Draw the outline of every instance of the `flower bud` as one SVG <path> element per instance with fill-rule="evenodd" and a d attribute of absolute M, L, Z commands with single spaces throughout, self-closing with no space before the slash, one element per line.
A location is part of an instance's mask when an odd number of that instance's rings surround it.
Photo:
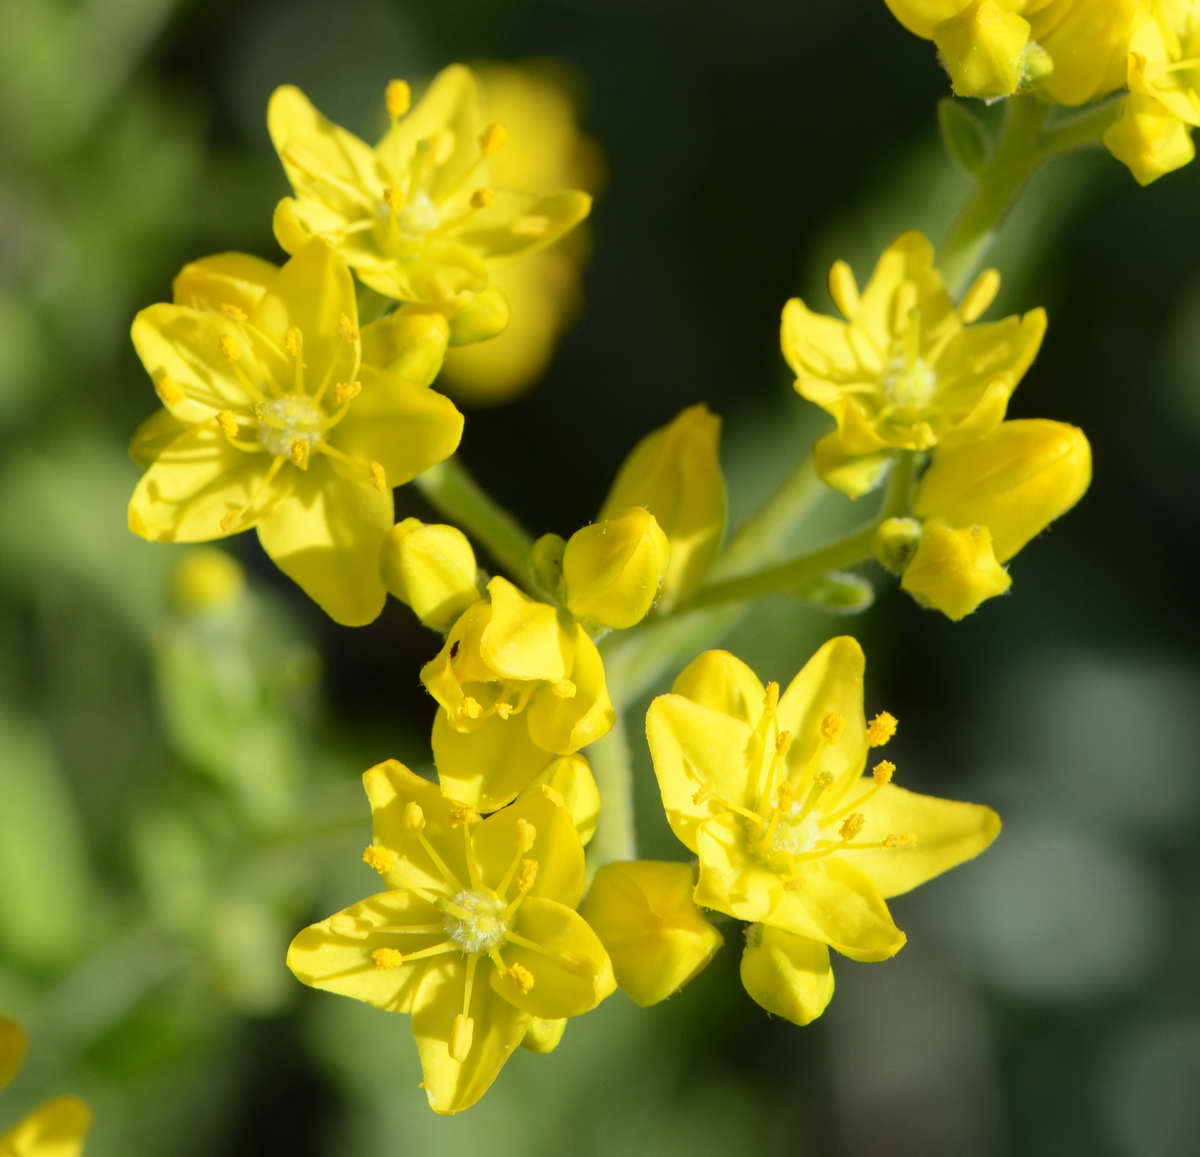
<path fill-rule="evenodd" d="M 245 589 L 245 577 L 241 566 L 233 557 L 218 548 L 202 547 L 187 552 L 174 568 L 171 579 L 172 597 L 177 608 L 187 613 L 203 613 L 227 608 L 241 597 Z"/>
<path fill-rule="evenodd" d="M 477 585 L 477 569 L 473 551 L 465 535 L 454 526 L 422 523 L 414 518 L 408 518 L 394 526 L 385 542 L 382 555 L 382 574 L 385 585 L 394 596 L 411 607 L 424 624 L 438 631 L 448 630 L 462 612 L 481 597 Z"/>
<path fill-rule="evenodd" d="M 695 880 L 691 865 L 656 861 L 611 862 L 598 870 L 580 912 L 595 931 L 610 956 L 618 984 L 639 1006 L 653 1005 L 673 994 L 706 966 L 723 943 L 721 934 L 702 914 L 692 897 Z"/>
<path fill-rule="evenodd" d="M 671 548 L 668 539 L 651 513 L 643 507 L 636 507 L 618 517 L 605 519 L 581 529 L 568 540 L 563 558 L 564 589 L 568 608 L 578 617 L 618 629 L 630 628 L 645 616 L 656 598 L 669 562 Z"/>
<path fill-rule="evenodd" d="M 502 333 L 509 324 L 510 310 L 507 297 L 498 287 L 493 285 L 475 295 L 466 306 L 451 318 L 449 324 L 449 341 L 451 346 L 462 346 L 488 340 Z"/>
<path fill-rule="evenodd" d="M 935 28 L 933 37 L 941 59 L 949 74 L 955 95 L 988 99 L 1007 96 L 1016 92 L 1023 78 L 1025 51 L 1031 31 L 1027 21 L 1004 6 L 991 0 L 968 4 L 958 16 L 944 21 Z"/>
<path fill-rule="evenodd" d="M 1190 126 L 1180 120 L 1159 101 L 1146 94 L 1133 92 L 1125 100 L 1121 115 L 1105 132 L 1103 140 L 1110 153 L 1126 166 L 1140 185 L 1146 186 L 1165 174 L 1188 164 L 1196 156 Z"/>
<path fill-rule="evenodd" d="M 935 452 L 933 463 L 920 482 L 914 501 L 914 514 L 925 519 L 939 519 L 954 527 L 986 526 L 990 532 L 996 561 L 1006 562 L 1055 519 L 1072 507 L 1086 491 L 1091 479 L 1091 454 L 1088 440 L 1079 428 L 1048 420 L 1006 421 L 982 439 Z"/>
<path fill-rule="evenodd" d="M 411 384 L 423 387 L 430 385 L 441 370 L 449 336 L 449 325 L 441 312 L 428 306 L 409 304 L 361 329 L 362 364 L 394 374 Z"/>
<path fill-rule="evenodd" d="M 802 1027 L 819 1017 L 831 1000 L 834 990 L 834 977 L 830 965 L 828 948 L 822 943 L 784 930 L 752 923 L 746 930 L 746 944 L 740 967 L 741 980 L 748 994 L 769 1013 L 780 1016 Z"/>
<path fill-rule="evenodd" d="M 670 542 L 670 557 L 657 606 L 664 612 L 685 601 L 699 588 L 719 549 L 726 521 L 726 490 L 718 458 L 720 420 L 701 404 L 684 409 L 672 422 L 643 438 L 624 461 L 598 517 L 609 518 L 640 505 L 652 513 Z"/>
<path fill-rule="evenodd" d="M 902 577 L 901 586 L 923 606 L 940 611 L 954 621 L 960 620 L 989 598 L 1004 593 L 1011 584 L 1011 579 L 994 555 L 991 534 L 987 526 L 977 525 L 958 530 L 937 518 L 926 523 L 917 551 Z"/>
<path fill-rule="evenodd" d="M 901 574 L 915 553 L 921 534 L 921 524 L 917 519 L 893 517 L 883 520 L 875 534 L 874 549 L 875 556 L 880 565 L 894 574 Z"/>
<path fill-rule="evenodd" d="M 534 542 L 529 559 L 529 567 L 531 579 L 536 589 L 534 593 L 542 595 L 550 602 L 560 602 L 564 601 L 563 588 L 563 558 L 567 541 L 557 534 L 550 533 L 542 536 Z"/>

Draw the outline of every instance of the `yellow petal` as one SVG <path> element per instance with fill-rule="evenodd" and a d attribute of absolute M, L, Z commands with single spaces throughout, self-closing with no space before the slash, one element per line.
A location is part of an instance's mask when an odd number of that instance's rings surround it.
<path fill-rule="evenodd" d="M 567 1019 L 545 1020 L 534 1017 L 529 1022 L 525 1036 L 522 1041 L 522 1047 L 536 1054 L 545 1055 L 553 1052 L 561 1042 L 567 1026 Z"/>
<path fill-rule="evenodd" d="M 75 1096 L 63 1096 L 43 1103 L 15 1127 L 0 1136 L 0 1152 L 18 1157 L 78 1157 L 83 1151 L 84 1142 L 91 1125 L 92 1114 L 85 1102 Z"/>
<path fill-rule="evenodd" d="M 522 903 L 516 914 L 514 932 L 538 946 L 539 952 L 508 941 L 503 945 L 502 952 L 507 967 L 521 966 L 534 981 L 528 989 L 517 984 L 508 972 L 492 971 L 492 987 L 512 1004 L 539 1018 L 550 1019 L 580 1015 L 592 1009 L 615 990 L 616 986 L 609 957 L 596 934 L 580 915 L 564 904 L 547 899 L 532 897 Z"/>
<path fill-rule="evenodd" d="M 577 905 L 587 882 L 583 848 L 569 813 L 553 790 L 539 787 L 529 791 L 510 807 L 488 817 L 472 831 L 472 843 L 483 883 L 496 889 L 519 856 L 537 861 L 538 871 L 529 894 L 573 908 Z M 532 825 L 534 832 L 533 844 L 523 852 L 522 830 L 529 831 L 523 825 Z M 547 1013 L 538 1015 L 555 1016 L 569 1014 Z"/>
<path fill-rule="evenodd" d="M 1190 126 L 1154 98 L 1136 92 L 1127 97 L 1121 116 L 1104 134 L 1104 143 L 1113 156 L 1126 165 L 1139 184 L 1146 186 L 1167 173 L 1189 164 L 1195 155 Z"/>
<path fill-rule="evenodd" d="M 269 261 L 240 252 L 226 252 L 197 260 L 186 264 L 173 281 L 173 300 L 176 304 L 198 309 L 219 309 L 224 305 L 234 306 L 248 315 L 253 312 L 268 285 L 278 273 L 279 267 Z"/>
<path fill-rule="evenodd" d="M 554 760 L 533 781 L 531 789 L 544 784 L 558 792 L 571 816 L 581 842 L 585 845 L 590 841 L 596 829 L 601 803 L 598 787 L 588 761 L 582 755 L 572 754 Z"/>
<path fill-rule="evenodd" d="M 891 783 L 880 790 L 865 810 L 866 824 L 858 840 L 865 843 L 878 842 L 893 834 L 911 835 L 916 837 L 915 845 L 838 853 L 872 879 L 884 898 L 902 894 L 949 869 L 974 857 L 987 848 L 997 836 L 1001 827 L 998 815 L 986 806 L 943 799 L 912 792 Z"/>
<path fill-rule="evenodd" d="M 670 543 L 670 553 L 658 603 L 659 610 L 665 612 L 690 598 L 701 585 L 719 549 L 727 517 L 726 488 L 717 453 L 722 421 L 701 404 L 684 409 L 673 421 L 643 438 L 623 462 L 598 517 L 606 519 L 636 506 L 645 507 L 653 514 Z"/>
<path fill-rule="evenodd" d="M 695 876 L 691 865 L 658 861 L 609 862 L 597 872 L 580 913 L 596 932 L 611 958 L 618 985 L 639 1005 L 650 1006 L 670 996 L 704 969 L 723 943 L 721 934 L 703 915 L 692 898 Z"/>
<path fill-rule="evenodd" d="M 699 858 L 699 874 L 693 898 L 697 904 L 751 922 L 767 919 L 779 908 L 784 894 L 783 883 L 776 873 L 762 866 L 757 859 L 749 856 L 738 822 L 732 815 L 726 813 L 704 821 L 696 830 L 696 848 Z"/>
<path fill-rule="evenodd" d="M 445 883 L 439 868 L 430 857 L 422 841 L 407 822 L 408 804 L 415 804 L 426 822 L 422 834 L 461 882 L 467 879 L 465 855 L 461 834 L 450 825 L 456 801 L 396 760 L 387 760 L 370 768 L 363 776 L 363 785 L 371 807 L 374 844 L 396 853 L 397 860 L 383 876 L 390 887 L 438 893 L 445 892 Z"/>
<path fill-rule="evenodd" d="M 840 853 L 799 865 L 795 876 L 787 888 L 780 888 L 777 905 L 761 921 L 795 934 L 817 940 L 856 960 L 879 961 L 895 955 L 906 942 L 905 934 L 896 927 L 881 895 L 870 877 L 855 867 Z"/>
<path fill-rule="evenodd" d="M 359 377 L 364 390 L 351 404 L 348 414 L 331 433 L 331 442 L 344 453 L 361 460 L 379 462 L 384 468 L 389 486 L 403 485 L 453 454 L 462 437 L 463 416 L 443 394 L 406 382 L 396 375 L 363 367 Z"/>
<path fill-rule="evenodd" d="M 568 677 L 574 693 L 564 695 L 561 688 L 546 686 L 536 691 L 527 713 L 530 735 L 534 742 L 559 755 L 570 754 L 598 739 L 609 731 L 616 717 L 607 688 L 602 658 L 595 645 L 580 625 L 576 624 L 563 632 L 569 649 Z"/>
<path fill-rule="evenodd" d="M 449 340 L 449 324 L 444 314 L 428 306 L 406 305 L 361 328 L 362 365 L 388 372 L 415 386 L 426 387 L 431 384 L 441 369 Z"/>
<path fill-rule="evenodd" d="M 915 306 L 921 311 L 921 328 L 923 345 L 955 320 L 954 308 L 939 273 L 934 266 L 934 250 L 927 238 L 917 231 L 907 231 L 891 243 L 880 257 L 861 298 L 854 320 L 873 338 L 878 349 L 886 351 L 890 344 L 898 297 L 906 283 L 915 289 Z"/>
<path fill-rule="evenodd" d="M 300 981 L 308 986 L 358 999 L 386 1011 L 410 1012 L 417 984 L 427 965 L 426 959 L 393 967 L 380 967 L 372 954 L 381 948 L 405 953 L 415 952 L 446 941 L 441 912 L 434 905 L 411 891 L 392 891 L 375 894 L 301 931 L 293 940 L 287 953 L 287 965 Z M 384 929 L 425 928 L 436 926 L 437 931 L 389 931 Z"/>
<path fill-rule="evenodd" d="M 189 427 L 165 408 L 160 408 L 138 426 L 131 440 L 129 454 L 132 461 L 144 469 L 149 467 L 158 456 L 169 444 Z"/>
<path fill-rule="evenodd" d="M 1033 39 L 1053 58 L 1054 70 L 1038 87 L 1056 103 L 1071 106 L 1081 105 L 1122 87 L 1126 79 L 1127 56 L 1133 28 L 1144 17 L 1144 0 L 1058 0 L 1029 13 Z"/>
<path fill-rule="evenodd" d="M 288 476 L 279 474 L 268 490 L 262 487 L 272 460 L 267 454 L 245 453 L 233 447 L 215 423 L 189 427 L 160 451 L 136 487 L 129 506 L 130 529 L 149 540 L 196 542 L 220 538 L 255 524 L 258 511 L 269 511 L 287 492 Z M 251 510 L 251 517 L 228 528 L 221 523 L 232 513 Z"/>
<path fill-rule="evenodd" d="M 672 687 L 672 692 L 700 705 L 740 721 L 750 727 L 757 725 L 763 711 L 765 691 L 763 685 L 749 666 L 729 652 L 722 650 L 711 650 L 702 653 L 679 673 Z"/>
<path fill-rule="evenodd" d="M 354 285 L 348 268 L 340 256 L 322 240 L 311 240 L 286 263 L 268 286 L 251 317 L 251 323 L 276 343 L 280 350 L 286 349 L 289 330 L 297 327 L 303 338 L 302 356 L 305 392 L 311 395 L 325 382 L 330 386 L 355 380 L 358 374 L 360 347 L 357 331 L 357 309 Z M 287 386 L 292 386 L 294 368 L 289 365 Z"/>
<path fill-rule="evenodd" d="M 727 715 L 674 694 L 656 697 L 649 707 L 646 718 L 647 737 L 667 819 L 675 835 L 692 851 L 697 851 L 697 828 L 701 823 L 724 812 L 711 798 L 695 799 L 701 790 L 741 807 L 750 807 L 750 786 L 745 753 L 751 737 L 751 727 Z"/>
<path fill-rule="evenodd" d="M 305 95 L 295 86 L 282 86 L 274 91 L 268 103 L 267 121 L 269 134 L 290 182 L 300 198 L 328 205 L 347 218 L 362 216 L 374 191 L 381 187 L 373 151 L 357 137 L 329 121 L 317 111 Z"/>
<path fill-rule="evenodd" d="M 470 731 L 457 731 L 442 708 L 435 716 L 432 737 L 432 746 L 440 782 L 447 793 L 485 813 L 497 810 L 510 802 L 542 773 L 553 756 L 531 740 L 526 719 L 522 713 L 505 719 L 495 714 Z"/>
<path fill-rule="evenodd" d="M 786 762 L 794 773 L 828 771 L 836 780 L 825 799 L 831 804 L 840 797 L 861 773 L 865 760 L 867 748 L 863 701 L 864 657 L 860 646 L 853 637 L 843 636 L 826 642 L 798 673 L 780 699 L 777 720 L 779 730 L 789 732 L 793 738 Z M 830 714 L 840 717 L 843 727 L 834 742 L 825 741 L 821 724 Z"/>
<path fill-rule="evenodd" d="M 969 5 L 970 0 L 884 0 L 888 8 L 900 23 L 910 31 L 925 39 L 932 39 L 934 28 L 939 24 L 956 15 Z"/>
<path fill-rule="evenodd" d="M 552 244 L 586 218 L 591 209 L 592 199 L 587 193 L 571 190 L 549 194 L 537 194 L 500 190 L 489 207 L 472 214 L 462 228 L 453 235 L 454 239 L 487 260 L 523 257 Z"/>
<path fill-rule="evenodd" d="M 334 621 L 349 627 L 373 622 L 382 610 L 386 597 L 380 569 L 382 547 L 394 520 L 392 491 L 380 492 L 366 482 L 349 481 L 332 469 L 322 457 L 296 479 L 292 492 L 257 524 L 261 545 L 274 562 L 308 594 Z"/>
<path fill-rule="evenodd" d="M 0 1014 L 0 1090 L 9 1084 L 22 1066 L 27 1049 L 27 1039 L 23 1030 L 16 1022 Z"/>
<path fill-rule="evenodd" d="M 544 680 L 558 682 L 567 676 L 567 661 L 562 634 L 554 608 L 527 597 L 505 578 L 495 577 L 487 585 L 494 611 L 480 638 L 480 654 L 486 664 L 500 678 L 518 680 Z"/>
<path fill-rule="evenodd" d="M 739 969 L 744 988 L 754 1001 L 771 1014 L 780 1016 L 802 1027 L 819 1017 L 831 1000 L 834 992 L 834 976 L 830 963 L 829 950 L 823 943 L 762 924 L 754 924 L 746 930 L 746 945 Z"/>
<path fill-rule="evenodd" d="M 440 1114 L 455 1114 L 473 1106 L 488 1089 L 525 1034 L 531 1017 L 497 994 L 481 975 L 474 980 L 468 1014 L 473 1022 L 470 1047 L 460 1061 L 450 1055 L 455 1023 L 462 1011 L 466 968 L 461 959 L 436 961 L 428 966 L 413 998 L 413 1030 L 421 1060 L 426 1095 L 430 1108 Z M 491 969 L 490 961 L 481 967 Z"/>
<path fill-rule="evenodd" d="M 164 393 L 163 402 L 177 418 L 190 423 L 212 419 L 223 409 L 250 418 L 255 400 L 222 350 L 222 341 L 232 341 L 243 353 L 239 364 L 250 379 L 276 380 L 281 364 L 258 346 L 250 350 L 241 331 L 229 318 L 215 312 L 159 303 L 141 311 L 132 323 L 131 336 L 141 361 L 156 384 L 167 380 L 183 393 L 180 401 Z"/>
<path fill-rule="evenodd" d="M 848 452 L 841 435 L 836 431 L 819 438 L 814 448 L 814 465 L 819 476 L 826 484 L 851 498 L 856 499 L 877 488 L 885 477 L 894 460 L 894 453 L 890 450 L 867 454 Z"/>

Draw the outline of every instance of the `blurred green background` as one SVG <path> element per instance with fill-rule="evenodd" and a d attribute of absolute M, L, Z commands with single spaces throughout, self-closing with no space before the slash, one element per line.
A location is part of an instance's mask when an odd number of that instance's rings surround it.
<path fill-rule="evenodd" d="M 169 578 L 184 549 L 143 543 L 125 530 L 125 502 L 137 476 L 124 447 L 155 399 L 126 336 L 135 310 L 169 295 L 170 278 L 187 259 L 235 247 L 278 260 L 269 214 L 286 187 L 263 126 L 272 87 L 296 82 L 335 120 L 371 132 L 388 78 L 426 76 L 448 61 L 560 56 L 574 64 L 588 97 L 583 124 L 608 155 L 609 182 L 596 208 L 586 311 L 536 392 L 505 408 L 470 413 L 462 453 L 470 467 L 537 532 L 569 533 L 592 516 L 632 442 L 696 400 L 726 417 L 723 454 L 739 516 L 753 509 L 820 429 L 816 414 L 793 394 L 776 344 L 779 307 L 797 291 L 821 309 L 828 263 L 847 256 L 864 278 L 877 251 L 904 227 L 941 235 L 964 188 L 934 139 L 934 105 L 946 88 L 929 46 L 902 32 L 879 0 L 349 0 L 335 6 L 310 0 L 0 0 L 0 1007 L 26 1024 L 34 1043 L 24 1074 L 0 1099 L 0 1129 L 48 1094 L 79 1092 L 97 1112 L 89 1157 L 609 1153 L 1184 1157 L 1200 1137 L 1200 893 L 1195 471 L 1200 433 L 1200 167 L 1142 190 L 1106 155 L 1076 156 L 1039 176 L 993 254 L 1006 279 L 999 311 L 1049 308 L 1049 337 L 1009 413 L 1075 421 L 1093 438 L 1097 480 L 1085 502 L 1016 560 L 1014 593 L 954 626 L 885 588 L 869 616 L 834 620 L 780 599 L 761 605 L 730 644 L 766 677 L 787 680 L 824 636 L 851 629 L 868 647 L 869 710 L 892 709 L 902 721 L 891 755 L 909 787 L 996 805 L 1007 827 L 989 854 L 893 906 L 911 942 L 888 964 L 836 963 L 839 992 L 823 1020 L 803 1031 L 767 1018 L 739 989 L 736 933 L 710 970 L 672 1001 L 643 1012 L 619 995 L 573 1025 L 553 1059 L 519 1053 L 479 1107 L 448 1121 L 426 1110 L 407 1022 L 297 985 L 282 964 L 293 931 L 375 887 L 357 856 L 369 830 L 357 774 L 386 755 L 425 767 L 432 706 L 416 677 L 437 642 L 397 603 L 370 629 L 339 630 L 265 563 L 250 535 L 231 544 L 251 573 L 250 593 L 219 615 L 173 611 Z M 643 854 L 684 858 L 666 830 L 639 742 Z M 832 496 L 802 535 L 813 543 L 863 512 Z M 414 493 L 398 492 L 398 512 L 429 517 Z"/>

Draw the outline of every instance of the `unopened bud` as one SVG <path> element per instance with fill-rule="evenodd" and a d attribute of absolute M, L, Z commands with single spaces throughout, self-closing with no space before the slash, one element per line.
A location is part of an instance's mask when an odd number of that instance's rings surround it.
<path fill-rule="evenodd" d="M 880 565 L 894 574 L 901 574 L 910 561 L 917 548 L 921 534 L 921 524 L 917 519 L 892 517 L 883 521 L 876 532 L 874 547 L 875 556 Z"/>
<path fill-rule="evenodd" d="M 954 93 L 961 96 L 991 99 L 1013 95 L 1022 83 L 1026 66 L 1026 49 L 1031 31 L 1029 22 L 999 3 L 967 4 L 960 14 L 938 24 L 933 31 L 933 38 L 943 64 L 950 76 Z"/>
<path fill-rule="evenodd" d="M 668 566 L 671 548 L 667 537 L 652 514 L 643 507 L 636 507 L 617 517 L 605 519 L 581 529 L 567 543 L 563 559 L 564 588 L 568 607 L 576 616 L 617 629 L 632 627 L 646 615 L 656 598 Z"/>
<path fill-rule="evenodd" d="M 1011 584 L 1011 579 L 994 555 L 991 534 L 987 527 L 978 525 L 956 530 L 939 519 L 927 522 L 917 552 L 903 575 L 901 584 L 922 606 L 940 611 L 954 621 L 960 620 L 989 598 L 1005 593 Z"/>
<path fill-rule="evenodd" d="M 451 346 L 461 346 L 488 340 L 502 333 L 509 324 L 510 310 L 508 299 L 498 287 L 490 286 L 473 296 L 467 304 L 450 319 L 449 342 Z"/>
<path fill-rule="evenodd" d="M 462 612 L 481 597 L 477 584 L 477 565 L 471 545 L 463 533 L 451 525 L 425 524 L 414 518 L 409 518 L 394 526 L 385 542 L 382 554 L 382 577 L 389 591 L 398 599 L 410 606 L 424 624 L 438 631 L 448 630 Z"/>

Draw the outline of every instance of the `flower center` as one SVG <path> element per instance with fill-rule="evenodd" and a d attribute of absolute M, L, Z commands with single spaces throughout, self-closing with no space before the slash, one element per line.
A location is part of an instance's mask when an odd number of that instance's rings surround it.
<path fill-rule="evenodd" d="M 285 456 L 291 454 L 296 443 L 302 443 L 311 448 L 321 441 L 327 422 L 324 414 L 309 398 L 299 395 L 287 395 L 258 403 L 255 407 L 255 416 L 261 444 L 271 454 Z"/>
<path fill-rule="evenodd" d="M 395 215 L 396 224 L 401 234 L 415 239 L 423 237 L 437 229 L 441 222 L 441 214 L 438 207 L 425 190 L 416 193 Z"/>
<path fill-rule="evenodd" d="M 443 927 L 449 937 L 465 953 L 476 954 L 490 951 L 502 942 L 510 927 L 504 917 L 506 903 L 490 892 L 464 890 L 455 894 L 446 906 L 443 918 Z"/>
<path fill-rule="evenodd" d="M 821 821 L 817 815 L 811 814 L 795 820 L 783 819 L 776 827 L 771 847 L 773 852 L 783 852 L 794 855 L 799 855 L 813 850 L 821 836 Z"/>
<path fill-rule="evenodd" d="M 882 377 L 882 384 L 889 402 L 898 408 L 922 410 L 927 407 L 932 400 L 936 390 L 937 378 L 932 368 L 921 358 L 910 359 L 902 354 L 895 354 L 889 361 Z"/>

